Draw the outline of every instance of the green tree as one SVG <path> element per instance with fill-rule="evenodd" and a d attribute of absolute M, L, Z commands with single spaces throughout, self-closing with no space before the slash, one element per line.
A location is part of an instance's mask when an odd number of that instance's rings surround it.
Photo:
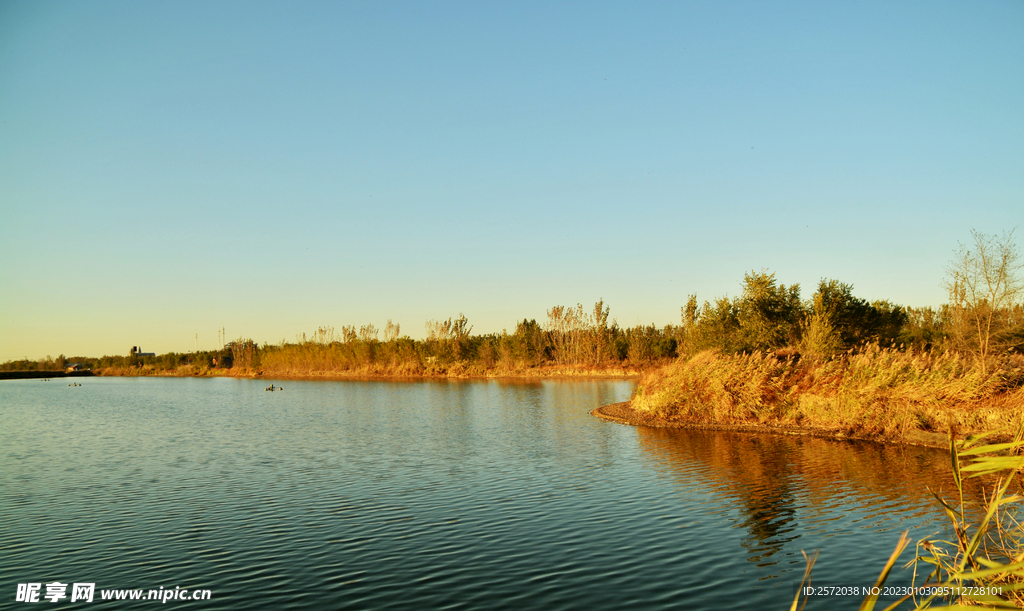
<path fill-rule="evenodd" d="M 744 291 L 737 304 L 737 317 L 741 332 L 742 349 L 748 351 L 777 349 L 795 341 L 798 334 L 797 326 L 803 313 L 799 283 L 789 286 L 777 284 L 774 273 L 752 271 L 744 276 Z"/>
<path fill-rule="evenodd" d="M 593 338 L 592 343 L 593 359 L 594 365 L 599 365 L 608 357 L 609 347 L 609 332 L 608 319 L 610 312 L 610 307 L 605 305 L 602 298 L 594 304 L 593 315 Z"/>
<path fill-rule="evenodd" d="M 940 346 L 945 342 L 947 325 L 945 321 L 948 316 L 948 305 L 937 311 L 931 307 L 913 308 L 905 308 L 907 319 L 898 338 L 898 342 L 919 351 L 927 351 Z"/>
<path fill-rule="evenodd" d="M 818 317 L 822 325 L 827 321 L 837 335 L 842 348 L 852 348 L 868 342 L 877 342 L 889 345 L 896 340 L 907 321 L 907 315 L 903 308 L 884 301 L 869 302 L 852 294 L 853 286 L 833 279 L 824 279 L 819 282 L 818 289 L 813 298 L 812 317 Z M 805 332 L 810 328 L 805 326 Z"/>
<path fill-rule="evenodd" d="M 799 345 L 800 353 L 813 360 L 827 359 L 843 347 L 840 335 L 833 323 L 833 314 L 824 304 L 823 295 L 819 292 L 814 295 L 812 309 L 803 322 L 801 338 Z"/>
<path fill-rule="evenodd" d="M 693 353 L 710 349 L 717 349 L 727 353 L 737 352 L 743 349 L 740 334 L 740 326 L 736 303 L 727 297 L 719 297 L 713 304 L 705 301 L 696 315 L 692 324 L 688 325 L 687 340 L 687 351 Z"/>

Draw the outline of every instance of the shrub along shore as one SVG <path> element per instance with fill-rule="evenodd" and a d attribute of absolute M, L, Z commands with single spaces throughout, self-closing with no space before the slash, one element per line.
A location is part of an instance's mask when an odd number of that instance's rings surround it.
<path fill-rule="evenodd" d="M 1022 265 L 1011 231 L 999 237 L 972 232 L 973 243 L 961 246 L 945 271 L 949 302 L 938 309 L 901 307 L 886 301 L 869 302 L 854 296 L 852 286 L 833 280 L 822 280 L 810 300 L 801 301 L 799 286 L 777 285 L 773 273 L 747 273 L 740 298 L 722 298 L 699 307 L 693 295 L 682 311 L 681 357 L 670 364 L 645 372 L 629 405 L 610 407 L 595 414 L 627 422 L 660 426 L 753 427 L 945 446 L 943 433 L 968 434 L 1020 426 L 1024 413 L 1024 315 Z"/>
<path fill-rule="evenodd" d="M 941 448 L 948 446 L 948 431 L 969 435 L 1020 424 L 1024 411 L 1024 356 L 1009 354 L 985 372 L 968 358 L 951 352 L 931 353 L 880 347 L 876 343 L 826 360 L 815 361 L 785 354 L 725 354 L 710 350 L 648 372 L 641 378 L 632 401 L 595 410 L 597 417 L 645 426 L 724 428 L 902 442 Z"/>

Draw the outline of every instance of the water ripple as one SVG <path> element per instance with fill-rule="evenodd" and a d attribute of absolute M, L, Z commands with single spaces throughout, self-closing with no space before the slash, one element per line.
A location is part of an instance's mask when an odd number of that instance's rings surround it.
<path fill-rule="evenodd" d="M 855 585 L 872 582 L 902 528 L 931 532 L 944 526 L 924 486 L 946 487 L 943 455 L 931 451 L 756 435 L 640 429 L 606 423 L 587 415 L 593 407 L 625 399 L 633 388 L 629 382 L 288 382 L 286 393 L 262 393 L 268 381 L 213 379 L 95 379 L 75 393 L 36 381 L 0 382 L 0 588 L 8 588 L 0 606 L 11 606 L 17 582 L 95 581 L 98 589 L 179 587 L 213 590 L 203 609 L 481 609 L 504 608 L 571 609 L 763 608 L 765 600 L 782 607 L 803 570 L 801 550 L 822 549 L 815 580 Z M 856 608 L 857 600 L 834 599 L 829 608 Z"/>

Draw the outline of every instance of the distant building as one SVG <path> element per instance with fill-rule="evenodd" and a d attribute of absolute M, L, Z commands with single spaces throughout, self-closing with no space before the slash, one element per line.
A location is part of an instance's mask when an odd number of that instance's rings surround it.
<path fill-rule="evenodd" d="M 68 363 L 65 370 L 68 373 L 76 372 L 84 370 L 84 366 L 80 363 Z"/>
<path fill-rule="evenodd" d="M 154 357 L 157 355 L 154 353 L 148 353 L 142 352 L 140 347 L 136 346 L 132 346 L 130 353 L 130 357 Z"/>

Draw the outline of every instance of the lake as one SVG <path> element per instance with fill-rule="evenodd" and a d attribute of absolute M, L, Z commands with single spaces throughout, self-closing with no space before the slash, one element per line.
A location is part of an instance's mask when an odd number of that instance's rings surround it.
<path fill-rule="evenodd" d="M 784 436 L 636 428 L 599 420 L 587 413 L 598 406 L 629 399 L 631 381 L 319 381 L 165 378 L 88 378 L 0 381 L 0 607 L 23 608 L 15 599 L 17 584 L 42 583 L 41 602 L 49 583 L 96 583 L 94 604 L 119 608 L 152 607 L 155 601 L 101 601 L 101 590 L 210 590 L 209 600 L 168 600 L 172 607 L 214 609 L 787 609 L 805 568 L 802 551 L 820 550 L 814 585 L 871 586 L 904 529 L 915 540 L 946 529 L 945 520 L 925 487 L 951 489 L 947 454 L 935 450 Z M 857 609 L 861 597 L 814 597 L 808 609 Z M 889 583 L 909 583 L 908 571 L 897 570 Z M 263 390 L 272 383 L 284 386 L 278 393 Z"/>

